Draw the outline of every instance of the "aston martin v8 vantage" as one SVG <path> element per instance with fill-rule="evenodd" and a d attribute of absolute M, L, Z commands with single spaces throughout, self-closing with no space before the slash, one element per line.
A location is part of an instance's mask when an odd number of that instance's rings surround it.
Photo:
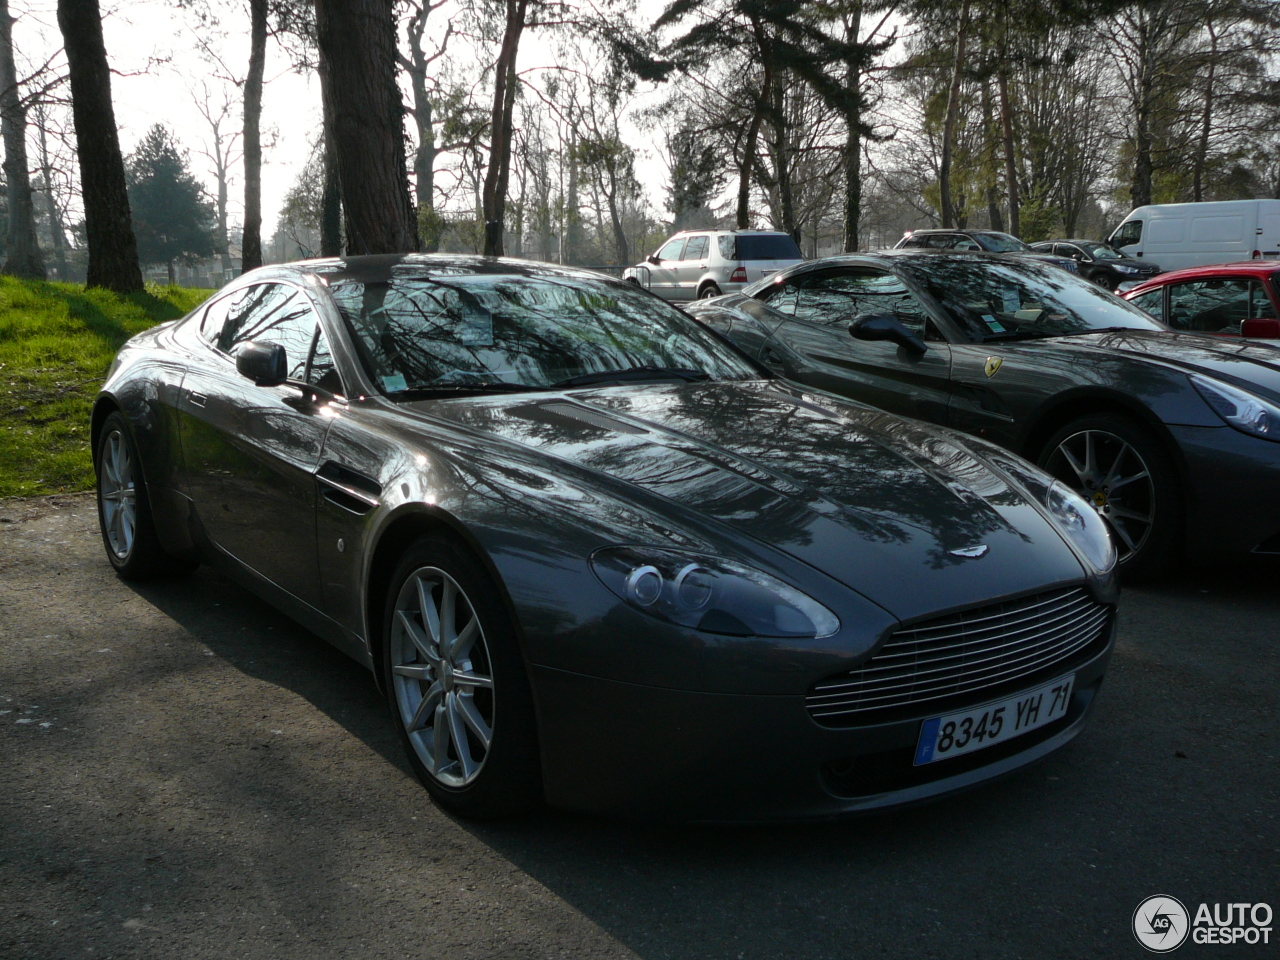
<path fill-rule="evenodd" d="M 710 330 L 636 286 L 580 271 L 505 260 L 414 255 L 321 260 L 261 269 L 235 281 L 186 318 L 136 336 L 119 352 L 92 413 L 102 535 L 109 560 L 124 578 L 166 575 L 207 561 L 349 654 L 374 674 L 414 770 L 439 803 L 465 816 L 497 816 L 536 804 L 645 817 L 714 820 L 827 817 L 935 798 L 1013 771 L 1062 747 L 1084 728 L 1115 642 L 1115 548 L 1099 515 L 1063 484 L 995 445 L 785 383 Z"/>

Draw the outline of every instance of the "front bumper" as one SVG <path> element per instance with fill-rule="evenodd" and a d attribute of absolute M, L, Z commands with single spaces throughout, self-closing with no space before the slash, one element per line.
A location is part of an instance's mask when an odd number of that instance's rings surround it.
<path fill-rule="evenodd" d="M 985 750 L 919 767 L 911 765 L 922 721 L 939 713 L 923 704 L 917 717 L 842 729 L 818 725 L 807 713 L 804 696 L 755 696 L 706 694 L 604 680 L 546 667 L 532 667 L 539 716 L 545 789 L 548 802 L 558 808 L 642 818 L 716 822 L 831 818 L 923 802 L 972 788 L 1036 762 L 1076 738 L 1086 724 L 1113 648 L 1116 618 L 1113 611 L 1102 648 L 1060 671 L 1074 670 L 1076 681 L 1068 714 L 1050 724 Z M 990 691 L 974 693 L 970 706 L 993 701 Z"/>
<path fill-rule="evenodd" d="M 1181 452 L 1185 469 L 1187 516 L 1186 544 L 1188 557 L 1197 560 L 1252 552 L 1280 553 L 1280 443 L 1253 437 L 1225 425 L 1220 427 L 1169 426 Z"/>

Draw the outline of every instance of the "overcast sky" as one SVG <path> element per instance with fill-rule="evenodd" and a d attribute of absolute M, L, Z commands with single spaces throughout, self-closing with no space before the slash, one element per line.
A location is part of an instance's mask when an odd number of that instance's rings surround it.
<path fill-rule="evenodd" d="M 199 55 L 198 42 L 202 37 L 225 63 L 243 77 L 248 61 L 247 11 L 239 5 L 212 0 L 221 22 L 218 29 L 201 28 L 194 16 L 171 0 L 130 0 L 114 3 L 103 0 L 105 43 L 114 74 L 112 91 L 122 148 L 127 155 L 153 123 L 166 123 L 190 152 L 193 171 L 204 180 L 212 193 L 216 188 L 211 166 L 199 153 L 209 138 L 208 127 L 195 107 L 195 94 L 204 80 L 212 89 L 225 86 L 217 77 L 217 68 Z M 263 238 L 270 239 L 282 201 L 307 159 L 321 123 L 319 83 L 313 74 L 297 75 L 279 45 L 269 41 L 262 123 L 265 147 L 269 132 L 276 134 L 275 146 L 265 150 L 262 177 Z M 11 11 L 17 18 L 13 37 L 21 63 L 40 64 L 62 47 L 56 21 L 56 0 L 11 0 Z M 656 208 L 661 209 L 666 170 L 657 153 L 639 132 L 632 130 L 630 140 L 642 154 L 638 174 Z M 520 69 L 555 63 L 555 56 L 548 41 L 534 32 L 522 39 Z M 231 192 L 233 220 L 240 221 L 243 184 L 238 167 Z M 641 18 L 650 23 L 662 8 L 665 0 L 639 0 Z M 445 10 L 431 18 L 443 30 Z"/>

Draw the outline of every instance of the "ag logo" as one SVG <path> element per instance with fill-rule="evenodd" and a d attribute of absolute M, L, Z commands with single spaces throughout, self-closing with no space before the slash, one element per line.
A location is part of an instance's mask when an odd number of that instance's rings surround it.
<path fill-rule="evenodd" d="M 1163 894 L 1147 898 L 1139 904 L 1133 916 L 1132 923 L 1133 932 L 1141 946 L 1154 953 L 1168 953 L 1182 945 L 1187 938 L 1189 930 L 1189 915 L 1183 904 L 1175 898 Z"/>
<path fill-rule="evenodd" d="M 994 376 L 1002 366 L 1002 358 L 993 356 L 986 359 L 984 371 L 987 377 L 990 378 Z"/>

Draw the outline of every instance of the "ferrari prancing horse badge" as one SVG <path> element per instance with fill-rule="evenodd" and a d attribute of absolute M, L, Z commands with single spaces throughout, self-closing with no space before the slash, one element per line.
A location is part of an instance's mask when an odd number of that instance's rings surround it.
<path fill-rule="evenodd" d="M 985 365 L 985 373 L 988 378 L 993 377 L 998 371 L 1003 363 L 1002 358 L 998 357 L 987 357 Z"/>

